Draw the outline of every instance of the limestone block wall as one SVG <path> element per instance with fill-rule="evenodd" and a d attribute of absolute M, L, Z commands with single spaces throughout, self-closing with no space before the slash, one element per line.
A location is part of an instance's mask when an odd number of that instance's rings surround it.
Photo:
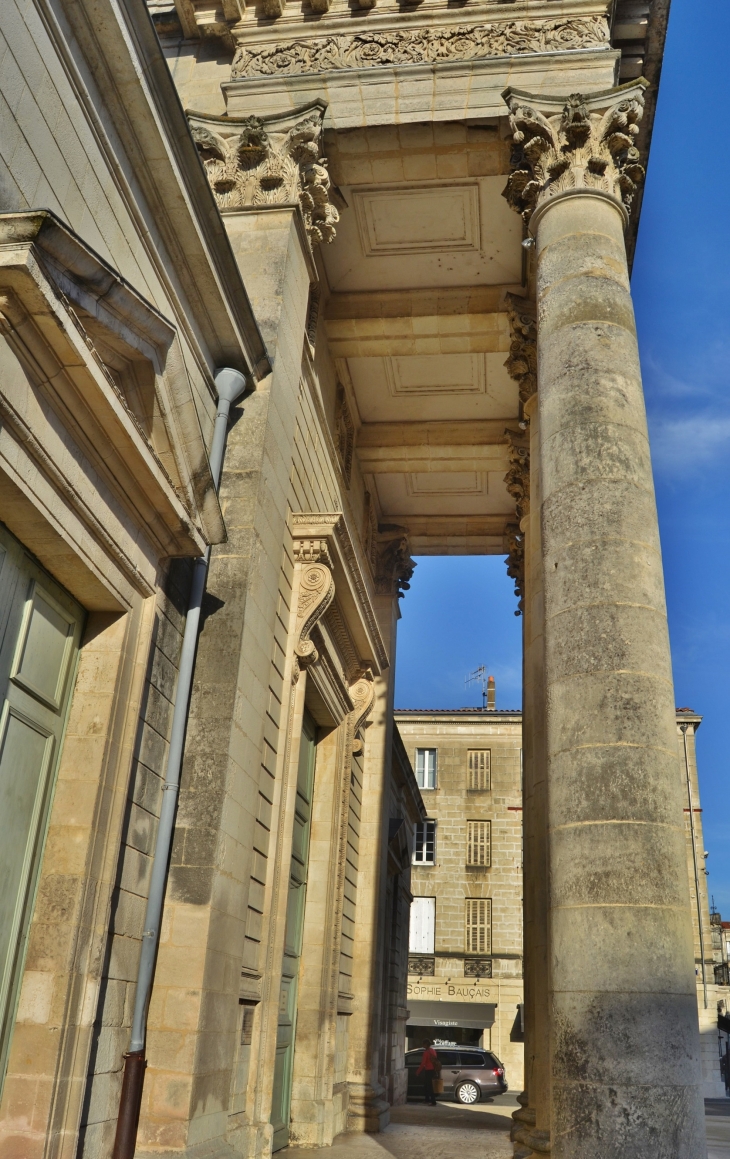
<path fill-rule="evenodd" d="M 99 1000 L 93 1025 L 91 1050 L 79 1134 L 79 1159 L 97 1159 L 110 1153 L 114 1137 L 121 1085 L 124 1052 L 128 1050 L 140 943 L 161 798 L 190 575 L 189 564 L 174 561 L 158 596 L 125 813 L 125 821 L 111 906 L 111 919 L 99 987 Z M 174 995 L 167 994 L 168 1020 L 174 1023 L 181 1011 L 183 990 L 178 987 Z M 169 922 L 162 936 L 166 941 L 185 936 L 183 929 L 172 931 Z"/>

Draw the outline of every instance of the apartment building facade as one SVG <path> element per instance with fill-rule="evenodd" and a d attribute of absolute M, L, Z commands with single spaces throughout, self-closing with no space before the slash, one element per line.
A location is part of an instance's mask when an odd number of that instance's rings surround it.
<path fill-rule="evenodd" d="M 454 711 L 397 710 L 394 716 L 415 771 L 428 816 L 416 829 L 413 858 L 408 993 L 408 1042 L 411 1047 L 428 1037 L 441 1044 L 482 1045 L 491 1048 L 504 1063 L 511 1088 L 523 1089 L 522 831 L 522 712 L 465 709 Z"/>

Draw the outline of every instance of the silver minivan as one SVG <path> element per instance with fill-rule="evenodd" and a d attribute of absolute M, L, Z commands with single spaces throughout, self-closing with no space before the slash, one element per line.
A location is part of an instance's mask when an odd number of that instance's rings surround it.
<path fill-rule="evenodd" d="M 478 1048 L 447 1048 L 437 1047 L 436 1051 L 442 1067 L 440 1076 L 443 1082 L 443 1094 L 437 1097 L 454 1100 L 462 1104 L 471 1105 L 483 1098 L 503 1093 L 509 1089 L 504 1068 L 493 1052 Z M 424 1097 L 425 1093 L 422 1078 L 416 1074 L 423 1054 L 423 1048 L 406 1052 L 405 1060 L 408 1073 L 408 1097 Z"/>

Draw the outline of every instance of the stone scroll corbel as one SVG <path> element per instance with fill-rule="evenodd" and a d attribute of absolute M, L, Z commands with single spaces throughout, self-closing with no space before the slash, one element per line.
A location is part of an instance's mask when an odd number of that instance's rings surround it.
<path fill-rule="evenodd" d="M 302 667 L 317 662 L 319 654 L 311 638 L 312 630 L 334 600 L 335 586 L 332 574 L 332 560 L 325 540 L 302 539 L 295 542 L 294 554 L 296 562 L 301 565 L 298 588 L 292 683 L 297 683 Z"/>
<path fill-rule="evenodd" d="M 355 708 L 351 714 L 352 753 L 357 754 L 363 750 L 363 742 L 358 734 L 371 710 L 374 701 L 375 689 L 372 671 L 368 668 L 350 688 L 350 696 Z"/>

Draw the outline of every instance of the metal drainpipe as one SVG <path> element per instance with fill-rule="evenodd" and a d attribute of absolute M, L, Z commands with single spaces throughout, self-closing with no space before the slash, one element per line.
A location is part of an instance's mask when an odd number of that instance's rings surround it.
<path fill-rule="evenodd" d="M 191 686 L 194 672 L 201 606 L 205 590 L 210 554 L 209 546 L 203 556 L 195 559 L 180 660 L 179 671 L 160 815 L 154 852 L 137 979 L 130 1048 L 126 1055 L 122 1088 L 112 1159 L 133 1159 L 140 1112 L 146 1062 L 144 1055 L 147 1015 L 156 958 L 178 796 Z M 246 377 L 237 370 L 222 368 L 215 373 L 215 383 L 218 394 L 217 411 L 209 462 L 212 477 L 217 491 L 219 485 L 231 405 L 246 391 Z"/>
<path fill-rule="evenodd" d="M 688 727 L 688 723 L 683 723 L 679 725 L 683 735 L 685 764 L 688 798 L 695 884 L 702 974 L 704 997 L 704 1008 L 708 1009 L 707 981 L 704 948 L 704 938 L 702 920 L 702 909 L 700 893 L 695 830 L 693 812 L 693 806 L 686 734 Z"/>

